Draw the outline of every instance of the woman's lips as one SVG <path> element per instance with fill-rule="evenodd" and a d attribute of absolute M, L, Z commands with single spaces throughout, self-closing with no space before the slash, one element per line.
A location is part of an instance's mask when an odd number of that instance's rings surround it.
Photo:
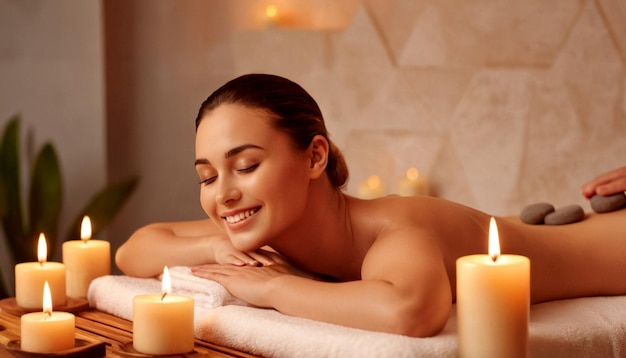
<path fill-rule="evenodd" d="M 236 224 L 245 220 L 255 214 L 259 211 L 261 207 L 258 207 L 246 210 L 245 210 L 232 215 L 223 216 L 222 219 L 224 220 L 229 224 Z"/>

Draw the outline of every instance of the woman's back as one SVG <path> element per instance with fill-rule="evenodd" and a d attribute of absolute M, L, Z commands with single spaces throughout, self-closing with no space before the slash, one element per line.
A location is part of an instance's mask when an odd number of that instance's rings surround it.
<path fill-rule="evenodd" d="M 505 217 L 497 218 L 502 253 L 524 255 L 531 259 L 532 280 L 531 293 L 533 302 L 581 296 L 619 294 L 626 292 L 626 279 L 623 284 L 607 285 L 606 280 L 615 280 L 616 272 L 626 272 L 626 255 L 622 254 L 626 242 L 626 210 L 602 214 L 588 214 L 582 222 L 565 225 L 530 225 L 523 223 L 516 217 Z M 446 200 L 425 196 L 408 198 L 391 196 L 375 200 L 365 201 L 353 198 L 348 201 L 355 234 L 367 240 L 382 230 L 404 226 L 414 230 L 416 236 L 426 236 L 437 243 L 443 258 L 454 299 L 456 284 L 456 261 L 459 257 L 472 254 L 486 254 L 488 250 L 488 229 L 490 216 L 483 212 Z M 420 252 L 414 252 L 415 260 L 423 259 Z"/>

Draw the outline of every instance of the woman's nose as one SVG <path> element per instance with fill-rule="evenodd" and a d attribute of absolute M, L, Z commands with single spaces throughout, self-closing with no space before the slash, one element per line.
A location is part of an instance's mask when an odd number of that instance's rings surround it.
<path fill-rule="evenodd" d="M 241 198 L 241 193 L 233 183 L 229 181 L 223 181 L 219 183 L 217 196 L 216 197 L 218 204 L 228 204 Z"/>

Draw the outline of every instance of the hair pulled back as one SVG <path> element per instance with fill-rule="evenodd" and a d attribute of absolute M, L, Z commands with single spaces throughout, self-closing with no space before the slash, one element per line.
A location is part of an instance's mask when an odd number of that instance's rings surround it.
<path fill-rule="evenodd" d="M 299 85 L 283 77 L 267 74 L 248 74 L 236 78 L 228 82 L 211 94 L 202 104 L 196 119 L 196 130 L 204 117 L 217 107 L 223 104 L 239 104 L 247 107 L 265 110 L 273 117 L 271 123 L 273 127 L 289 136 L 297 149 L 306 151 L 315 135 L 322 135 L 329 143 L 329 152 L 326 172 L 333 186 L 339 188 L 345 186 L 349 173 L 345 160 L 341 152 L 330 140 L 321 111 L 313 98 Z"/>

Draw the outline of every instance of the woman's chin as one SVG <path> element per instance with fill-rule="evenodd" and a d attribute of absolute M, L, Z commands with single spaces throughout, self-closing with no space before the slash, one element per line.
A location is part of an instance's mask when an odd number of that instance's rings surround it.
<path fill-rule="evenodd" d="M 255 251 L 261 249 L 264 245 L 265 247 L 266 243 L 253 241 L 249 240 L 243 240 L 240 238 L 235 237 L 231 236 L 230 238 L 232 245 L 233 243 L 234 248 L 242 252 L 250 252 Z"/>

